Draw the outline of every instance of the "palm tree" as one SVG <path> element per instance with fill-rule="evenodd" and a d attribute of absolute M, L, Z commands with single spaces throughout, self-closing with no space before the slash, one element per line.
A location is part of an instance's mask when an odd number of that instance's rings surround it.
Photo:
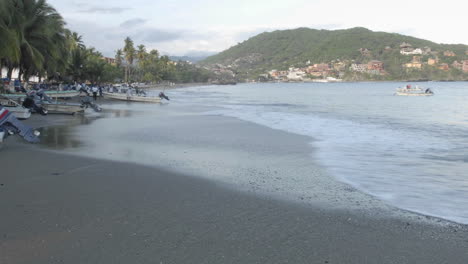
<path fill-rule="evenodd" d="M 14 67 L 19 67 L 19 74 L 18 78 L 22 78 L 23 72 L 27 75 L 34 74 L 40 74 L 46 72 L 45 61 L 50 65 L 49 70 L 57 69 L 59 65 L 58 61 L 64 59 L 65 51 L 64 21 L 54 8 L 47 4 L 45 0 L 3 0 L 1 6 L 1 19 L 2 35 L 6 35 L 9 40 L 9 48 L 5 53 L 9 54 L 5 60 L 9 70 L 8 77 L 11 78 L 11 73 Z M 8 38 L 8 32 L 16 36 L 13 38 Z"/>
<path fill-rule="evenodd" d="M 125 47 L 124 45 L 123 52 L 125 53 L 126 65 L 125 79 L 127 83 L 129 81 L 130 73 L 130 68 L 133 64 L 133 63 L 135 56 L 135 52 L 134 43 L 128 36 L 124 41 L 125 43 Z"/>
<path fill-rule="evenodd" d="M 142 44 L 137 47 L 138 49 L 136 53 L 136 57 L 138 60 L 138 68 L 139 78 L 141 81 L 143 74 L 143 66 L 145 61 L 148 56 L 148 54 L 144 45 L 143 46 Z"/>
<path fill-rule="evenodd" d="M 116 64 L 119 68 L 121 67 L 123 59 L 123 53 L 121 49 L 118 49 L 116 52 L 115 58 Z"/>
<path fill-rule="evenodd" d="M 136 58 L 137 58 L 139 62 L 144 60 L 145 59 L 147 54 L 146 49 L 144 45 L 140 45 L 136 48 L 138 48 L 138 50 L 136 54 Z"/>
<path fill-rule="evenodd" d="M 20 51 L 19 46 L 18 37 L 15 31 L 12 27 L 13 18 L 14 14 L 14 2 L 10 0 L 0 1 L 0 68 L 5 66 L 10 70 L 10 65 L 14 64 L 18 64 L 20 59 Z M 8 74 L 10 78 L 12 69 L 11 69 Z"/>

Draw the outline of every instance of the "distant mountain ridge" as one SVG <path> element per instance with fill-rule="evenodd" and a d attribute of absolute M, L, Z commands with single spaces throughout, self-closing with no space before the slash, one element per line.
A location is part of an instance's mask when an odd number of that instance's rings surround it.
<path fill-rule="evenodd" d="M 430 58 L 437 59 L 437 63 L 445 63 L 450 65 L 456 61 L 468 60 L 468 46 L 461 44 L 439 44 L 426 40 L 394 33 L 376 32 L 359 27 L 342 30 L 319 30 L 307 28 L 301 28 L 289 30 L 280 30 L 262 33 L 200 62 L 201 65 L 212 66 L 217 64 L 228 67 L 242 77 L 250 77 L 267 72 L 274 69 L 281 70 L 286 70 L 291 67 L 303 67 L 309 64 L 329 63 L 340 61 L 351 63 L 366 63 L 373 60 L 382 61 L 387 74 L 385 78 L 390 79 L 407 78 L 412 76 L 416 78 L 431 78 L 427 74 L 428 69 L 421 67 L 421 73 L 415 72 L 413 68 L 409 71 L 404 65 L 412 62 L 414 56 L 401 54 L 400 45 L 405 42 L 415 48 L 425 49 L 431 52 L 422 54 L 417 59 L 425 62 Z M 440 75 L 441 79 L 464 75 L 457 72 L 443 73 L 433 71 L 432 75 Z M 451 51 L 456 56 L 444 56 L 444 51 Z"/>

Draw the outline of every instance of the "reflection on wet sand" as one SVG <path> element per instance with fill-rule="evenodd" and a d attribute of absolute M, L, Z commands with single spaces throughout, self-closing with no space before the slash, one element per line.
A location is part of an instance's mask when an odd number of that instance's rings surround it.
<path fill-rule="evenodd" d="M 87 116 L 81 115 L 71 116 L 63 125 L 57 126 L 45 127 L 38 129 L 41 133 L 41 144 L 49 148 L 57 150 L 72 149 L 82 147 L 84 146 L 84 143 L 80 137 L 77 133 L 76 127 L 83 125 L 89 125 L 98 119 L 103 118 L 126 118 L 132 116 L 132 111 L 128 110 L 115 109 L 111 109 L 104 112 L 98 116 Z"/>

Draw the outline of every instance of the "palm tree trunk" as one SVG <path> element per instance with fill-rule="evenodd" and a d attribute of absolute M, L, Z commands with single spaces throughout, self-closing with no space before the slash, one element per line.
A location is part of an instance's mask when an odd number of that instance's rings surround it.
<path fill-rule="evenodd" d="M 10 64 L 6 67 L 8 67 L 7 76 L 8 80 L 11 80 L 14 67 Z"/>
<path fill-rule="evenodd" d="M 21 83 L 22 80 L 21 79 L 23 72 L 23 70 L 21 66 L 19 66 L 18 77 L 18 79 Z"/>

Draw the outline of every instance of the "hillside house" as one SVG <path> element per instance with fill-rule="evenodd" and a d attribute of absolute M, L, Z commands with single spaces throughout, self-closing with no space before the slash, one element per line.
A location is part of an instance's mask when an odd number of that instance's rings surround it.
<path fill-rule="evenodd" d="M 419 55 L 423 54 L 423 53 L 422 49 L 418 48 L 411 50 L 400 50 L 400 54 L 405 55 Z"/>
<path fill-rule="evenodd" d="M 116 65 L 116 61 L 115 58 L 105 57 L 100 58 L 105 61 L 107 61 L 105 62 L 112 65 Z"/>
<path fill-rule="evenodd" d="M 452 51 L 444 51 L 443 55 L 449 57 L 453 57 L 457 55 Z"/>
<path fill-rule="evenodd" d="M 423 51 L 423 55 L 428 55 L 432 53 L 432 51 L 430 47 L 425 46 L 422 50 Z"/>
<path fill-rule="evenodd" d="M 358 51 L 360 52 L 362 56 L 371 56 L 371 54 L 370 50 L 369 50 L 366 48 L 360 48 Z"/>
<path fill-rule="evenodd" d="M 384 66 L 383 62 L 377 60 L 373 60 L 369 62 L 368 61 L 367 68 L 367 73 L 375 75 L 381 75 L 385 74 L 384 67 Z"/>
<path fill-rule="evenodd" d="M 320 64 L 315 64 L 306 68 L 305 71 L 309 74 L 316 77 L 324 76 L 328 75 L 331 70 L 329 64 L 322 63 Z"/>
<path fill-rule="evenodd" d="M 338 62 L 333 64 L 333 69 L 337 71 L 345 71 L 346 65 L 344 62 Z"/>
<path fill-rule="evenodd" d="M 287 77 L 288 80 L 297 81 L 302 81 L 306 76 L 306 72 L 303 71 L 303 70 L 295 68 L 290 68 Z"/>
<path fill-rule="evenodd" d="M 404 42 L 401 44 L 400 45 L 400 50 L 405 49 L 413 49 L 411 44 Z"/>
<path fill-rule="evenodd" d="M 413 58 L 411 62 L 405 64 L 404 67 L 408 69 L 421 69 L 422 67 L 421 57 L 419 56 L 413 56 Z"/>
<path fill-rule="evenodd" d="M 350 71 L 357 72 L 366 72 L 367 70 L 367 64 L 351 64 L 350 69 Z"/>
<path fill-rule="evenodd" d="M 464 73 L 468 73 L 468 60 L 465 60 L 461 63 L 463 64 L 462 66 L 462 70 Z"/>
<path fill-rule="evenodd" d="M 428 65 L 433 66 L 437 64 L 438 63 L 438 59 L 436 58 L 429 58 L 427 62 Z"/>
<path fill-rule="evenodd" d="M 447 63 L 443 63 L 439 65 L 438 69 L 446 71 L 450 70 L 449 69 L 449 65 Z"/>
<path fill-rule="evenodd" d="M 458 62 L 459 61 L 455 61 L 450 65 L 454 68 L 460 70 L 462 70 L 463 64 Z"/>

